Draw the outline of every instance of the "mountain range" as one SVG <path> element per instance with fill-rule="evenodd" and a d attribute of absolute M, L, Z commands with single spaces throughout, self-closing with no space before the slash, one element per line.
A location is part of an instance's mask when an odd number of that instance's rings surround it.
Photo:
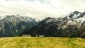
<path fill-rule="evenodd" d="M 85 37 L 85 12 L 73 11 L 75 12 L 69 13 L 71 14 L 64 16 L 66 17 L 59 18 L 55 18 L 49 17 L 42 19 L 44 20 L 37 21 L 37 19 L 26 16 L 14 15 L 6 15 L 4 18 L 0 17 L 0 37 L 7 37 L 12 36 L 10 37 L 15 36 L 21 36 L 25 34 L 28 35 L 34 36 L 38 36 L 42 35 L 46 37 L 51 37 L 49 36 L 54 37 Z"/>
<path fill-rule="evenodd" d="M 33 27 L 29 30 L 27 30 L 20 34 L 21 35 L 26 34 L 30 34 L 32 36 L 38 36 L 42 35 L 46 37 L 85 37 L 85 12 L 73 11 L 75 12 L 73 12 L 66 16 L 61 18 L 54 18 L 48 17 L 44 19 L 39 22 L 38 23 L 37 25 Z"/>

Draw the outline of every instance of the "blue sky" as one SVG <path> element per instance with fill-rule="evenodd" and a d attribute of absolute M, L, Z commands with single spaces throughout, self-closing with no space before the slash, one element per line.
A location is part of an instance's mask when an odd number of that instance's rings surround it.
<path fill-rule="evenodd" d="M 81 12 L 85 10 L 85 0 L 0 0 L 0 16 L 8 15 L 9 13 L 9 15 L 14 14 L 15 15 L 19 14 L 20 15 L 24 15 L 29 16 L 35 18 L 42 19 L 49 16 L 52 17 L 61 17 L 66 15 L 67 14 L 76 10 L 81 11 Z"/>

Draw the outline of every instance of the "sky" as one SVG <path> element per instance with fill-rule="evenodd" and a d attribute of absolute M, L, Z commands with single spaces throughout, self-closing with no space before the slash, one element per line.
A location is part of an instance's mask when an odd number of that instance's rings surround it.
<path fill-rule="evenodd" d="M 66 15 L 71 12 L 76 11 L 76 10 L 81 12 L 85 11 L 85 0 L 0 0 L 0 16 L 11 15 L 17 15 L 28 16 L 34 18 L 42 19 L 46 17 L 62 17 Z"/>

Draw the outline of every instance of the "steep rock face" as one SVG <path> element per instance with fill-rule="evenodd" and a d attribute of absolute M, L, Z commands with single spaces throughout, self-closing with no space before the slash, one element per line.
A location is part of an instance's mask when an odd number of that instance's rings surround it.
<path fill-rule="evenodd" d="M 22 33 L 23 30 L 27 30 L 28 28 L 28 30 L 37 24 L 37 22 L 35 21 L 36 20 L 29 17 L 24 16 L 26 17 L 22 16 L 16 15 L 8 15 L 2 19 L 0 19 L 0 36 L 4 37 L 5 36 L 17 36 L 21 33 Z"/>
<path fill-rule="evenodd" d="M 38 36 L 43 35 L 47 37 L 51 36 L 52 37 L 58 37 L 56 36 L 63 37 L 85 37 L 85 12 L 81 13 L 83 12 L 74 11 L 74 12 L 67 16 L 62 18 L 53 18 L 49 17 L 44 19 L 41 21 L 34 27 L 29 30 L 27 30 L 21 34 L 31 34 L 33 36 Z"/>

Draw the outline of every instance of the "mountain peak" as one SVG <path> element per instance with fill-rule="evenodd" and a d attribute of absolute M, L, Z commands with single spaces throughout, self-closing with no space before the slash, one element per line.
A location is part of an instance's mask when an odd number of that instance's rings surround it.
<path fill-rule="evenodd" d="M 72 13 L 77 14 L 82 13 L 78 11 L 75 11 Z"/>
<path fill-rule="evenodd" d="M 69 15 L 69 18 L 78 18 L 82 13 L 78 11 L 75 11 Z"/>

